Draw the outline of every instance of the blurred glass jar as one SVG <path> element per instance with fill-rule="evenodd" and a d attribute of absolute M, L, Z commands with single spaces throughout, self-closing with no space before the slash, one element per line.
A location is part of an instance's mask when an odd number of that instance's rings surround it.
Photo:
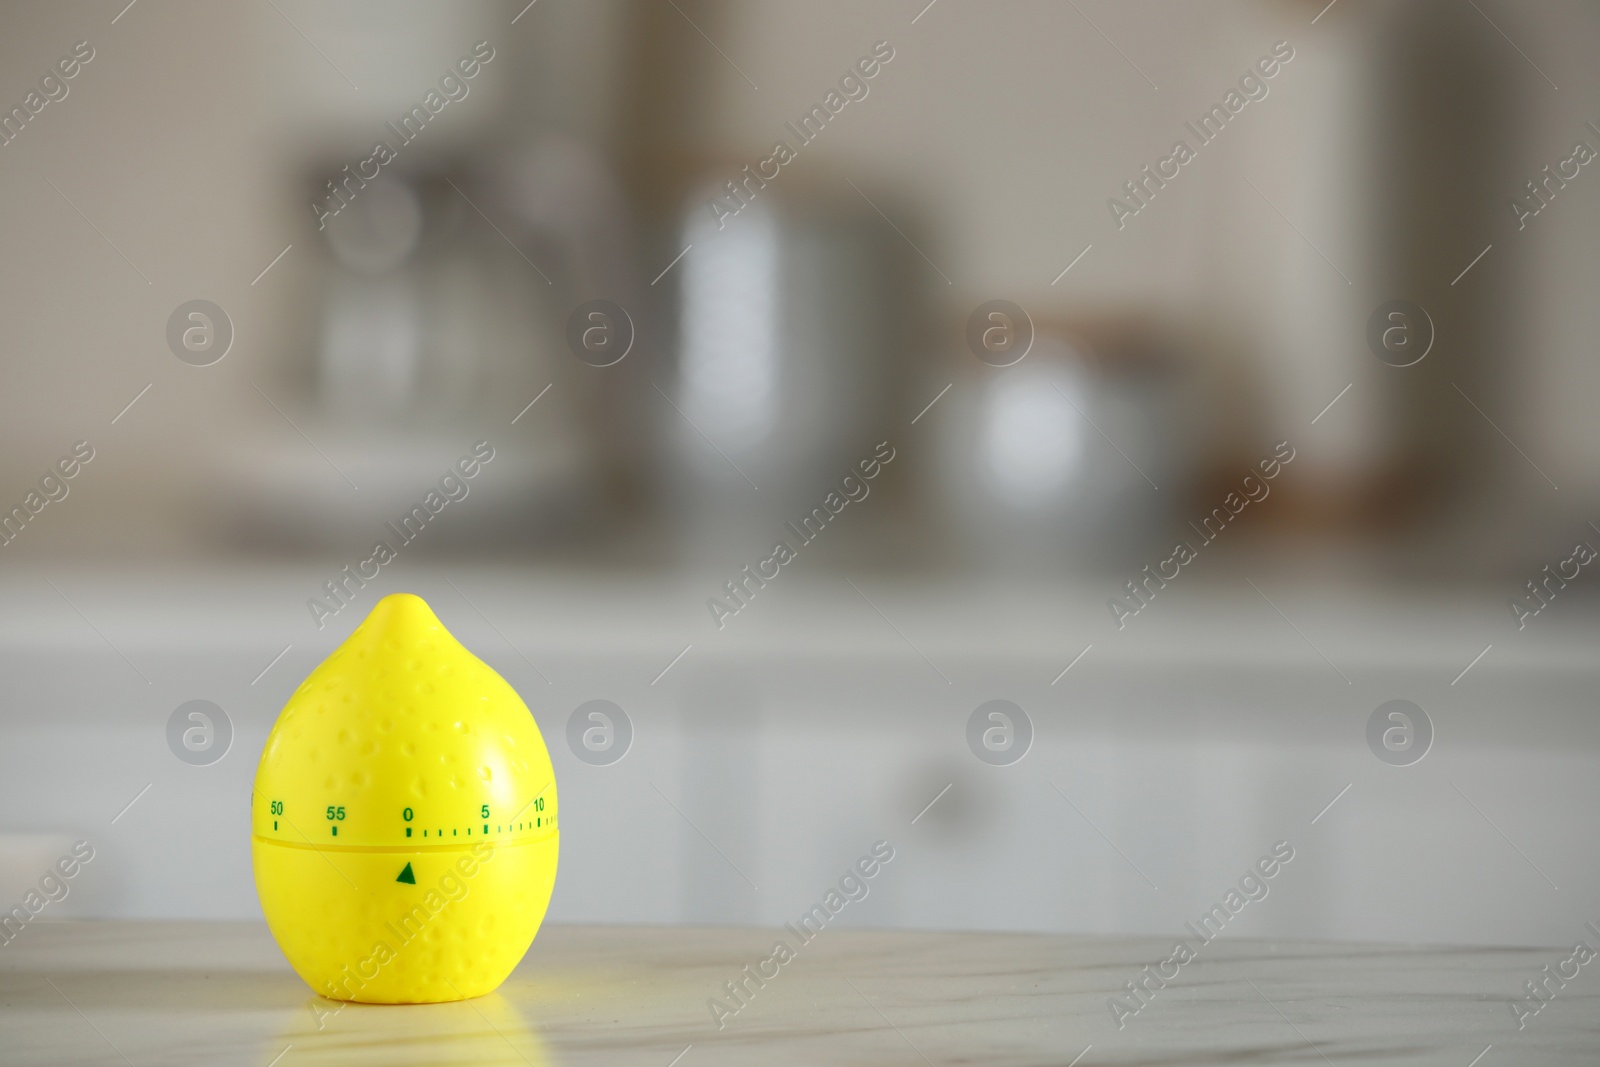
<path fill-rule="evenodd" d="M 1114 565 L 1136 558 L 1165 534 L 1192 481 L 1189 443 L 1179 404 L 1180 379 L 1174 362 L 1131 324 L 1040 325 L 1025 356 L 1010 366 L 987 365 L 967 357 L 968 372 L 956 381 L 943 416 L 933 497 L 962 554 L 981 567 L 1070 570 Z"/>

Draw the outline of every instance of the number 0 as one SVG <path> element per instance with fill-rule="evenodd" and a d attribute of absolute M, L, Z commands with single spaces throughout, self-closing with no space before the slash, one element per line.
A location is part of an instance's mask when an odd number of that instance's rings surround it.
<path fill-rule="evenodd" d="M 403 819 L 410 822 L 413 818 L 413 809 L 407 806 L 403 811 Z"/>

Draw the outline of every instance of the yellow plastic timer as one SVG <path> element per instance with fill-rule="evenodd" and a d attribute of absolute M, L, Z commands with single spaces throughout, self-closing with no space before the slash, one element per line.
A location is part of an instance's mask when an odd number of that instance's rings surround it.
<path fill-rule="evenodd" d="M 362 624 L 302 684 L 285 706 L 266 742 L 252 796 L 252 852 L 257 889 L 270 930 L 294 969 L 316 992 L 334 999 L 374 1003 L 421 1003 L 459 1000 L 491 992 L 508 976 L 531 944 L 545 915 L 559 860 L 557 793 L 551 761 L 534 718 L 508 683 L 454 639 L 419 596 L 396 593 L 381 600 Z"/>

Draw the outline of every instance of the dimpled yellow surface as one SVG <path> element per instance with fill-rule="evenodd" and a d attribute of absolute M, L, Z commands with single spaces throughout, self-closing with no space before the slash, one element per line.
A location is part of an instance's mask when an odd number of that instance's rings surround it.
<path fill-rule="evenodd" d="M 292 966 L 315 991 L 335 999 L 375 1003 L 424 1003 L 476 997 L 495 989 L 523 957 L 540 926 L 553 888 L 558 858 L 558 810 L 553 769 L 542 736 L 525 703 L 500 676 L 456 641 L 419 596 L 396 594 L 385 597 L 346 641 L 316 668 L 288 701 L 270 734 L 259 764 L 251 802 L 252 852 L 257 889 L 269 927 Z"/>

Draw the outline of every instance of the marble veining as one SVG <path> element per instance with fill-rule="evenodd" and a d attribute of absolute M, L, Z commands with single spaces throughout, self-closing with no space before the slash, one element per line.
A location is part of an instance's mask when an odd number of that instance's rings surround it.
<path fill-rule="evenodd" d="M 1125 985 L 1172 951 L 1171 939 L 827 930 L 772 979 L 759 984 L 742 970 L 769 950 L 778 932 L 755 928 L 550 926 L 500 991 L 468 1002 L 416 1007 L 343 1005 L 314 996 L 289 969 L 262 925 L 238 923 L 39 922 L 0 950 L 0 1063 L 7 1065 L 268 1065 L 615 1064 L 666 1067 L 745 1064 L 1027 1065 L 1248 1064 L 1425 1064 L 1461 1067 L 1600 1063 L 1600 978 L 1582 973 L 1520 1031 L 1509 1003 L 1558 951 L 1544 948 L 1457 948 L 1219 939 L 1164 986 L 1145 980 L 1137 1000 Z M 724 983 L 741 983 L 744 1006 L 719 1029 L 707 1001 L 731 996 Z M 1141 1010 L 1119 1018 L 1107 1004 L 1115 994 Z"/>

